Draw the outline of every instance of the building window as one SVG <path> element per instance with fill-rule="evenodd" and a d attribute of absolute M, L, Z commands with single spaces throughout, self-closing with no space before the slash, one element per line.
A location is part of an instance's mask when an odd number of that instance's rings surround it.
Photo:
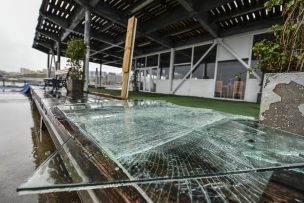
<path fill-rule="evenodd" d="M 153 56 L 148 56 L 147 59 L 147 63 L 146 67 L 153 67 L 158 66 L 158 55 L 151 55 Z"/>
<path fill-rule="evenodd" d="M 166 53 L 164 53 L 160 54 L 160 63 L 159 68 L 160 72 L 159 77 L 160 80 L 165 80 L 169 79 L 170 62 L 170 52 Z"/>
<path fill-rule="evenodd" d="M 192 49 L 193 48 L 187 48 L 189 49 L 184 49 L 176 51 L 175 52 L 175 59 L 174 64 L 178 64 L 191 63 Z"/>
<path fill-rule="evenodd" d="M 272 33 L 264 33 L 262 34 L 254 35 L 253 40 L 253 46 L 256 43 L 265 39 L 272 41 L 276 40 L 275 39 L 274 34 Z M 251 67 L 256 69 L 256 71 L 257 75 L 261 77 L 261 79 L 263 74 L 261 70 L 261 69 L 258 68 L 258 61 L 252 52 L 251 61 L 251 65 L 250 65 Z M 250 79 L 255 79 L 255 77 L 254 75 L 250 73 L 249 76 Z"/>
<path fill-rule="evenodd" d="M 199 64 L 195 70 L 193 71 L 192 76 L 193 79 L 214 79 L 215 66 L 216 56 L 216 45 Z M 212 45 L 205 45 L 201 46 L 195 47 L 194 52 L 193 64 L 195 65 L 199 60 L 206 52 L 210 47 Z"/>
<path fill-rule="evenodd" d="M 151 76 L 150 91 L 152 92 L 156 92 L 156 87 L 157 73 L 157 68 L 152 68 L 151 71 Z"/>
<path fill-rule="evenodd" d="M 255 70 L 255 71 L 260 78 L 262 78 L 263 73 L 262 73 L 261 69 L 258 68 L 258 60 L 254 59 L 252 59 L 251 63 L 251 67 L 256 69 Z M 251 72 L 249 75 L 250 80 L 251 79 L 256 79 L 256 78 Z"/>
<path fill-rule="evenodd" d="M 144 57 L 140 58 L 139 57 L 136 61 L 136 68 L 144 68 L 146 63 L 146 58 Z"/>
<path fill-rule="evenodd" d="M 183 79 L 190 70 L 191 66 L 190 64 L 188 65 L 175 65 L 174 68 L 173 75 L 173 79 Z M 189 78 L 188 76 L 187 80 Z"/>
<path fill-rule="evenodd" d="M 215 92 L 215 97 L 225 98 L 236 99 L 244 99 L 245 90 L 247 74 L 247 69 L 241 64 L 236 60 L 231 60 L 229 61 L 224 61 L 218 62 L 217 75 L 216 79 Z M 240 77 L 236 77 L 233 75 L 237 73 L 240 73 Z M 248 61 L 247 59 L 243 61 Z"/>

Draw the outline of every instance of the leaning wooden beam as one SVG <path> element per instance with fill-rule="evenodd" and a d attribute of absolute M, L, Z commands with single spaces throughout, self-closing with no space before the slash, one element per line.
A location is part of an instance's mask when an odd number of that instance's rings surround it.
<path fill-rule="evenodd" d="M 125 49 L 123 63 L 123 68 L 122 66 L 123 73 L 123 77 L 121 94 L 121 98 L 126 99 L 128 99 L 129 86 L 130 74 L 132 63 L 134 46 L 136 33 L 137 20 L 135 17 L 131 17 L 128 21 L 127 33 L 125 45 Z"/>
<path fill-rule="evenodd" d="M 111 98 L 121 100 L 126 100 L 126 99 L 119 96 L 116 96 L 109 94 L 97 92 L 92 92 L 90 93 L 98 96 Z"/>

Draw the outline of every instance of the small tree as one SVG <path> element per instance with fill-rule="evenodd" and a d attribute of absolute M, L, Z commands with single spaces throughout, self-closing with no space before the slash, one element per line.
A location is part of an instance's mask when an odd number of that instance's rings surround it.
<path fill-rule="evenodd" d="M 278 6 L 283 5 L 283 9 L 282 16 L 285 22 L 281 25 L 276 25 L 272 26 L 271 31 L 273 31 L 275 39 L 274 41 L 267 40 L 263 40 L 254 44 L 253 53 L 259 61 L 258 67 L 264 72 L 271 72 L 294 71 L 298 71 L 302 70 L 303 66 L 304 56 L 304 0 L 290 0 L 286 1 L 282 0 L 268 0 L 265 4 L 266 9 L 270 10 L 274 7 Z"/>
<path fill-rule="evenodd" d="M 67 64 L 70 69 L 69 73 L 69 77 L 73 80 L 84 80 L 84 74 L 83 76 L 84 71 L 83 70 L 83 66 L 81 62 L 82 61 L 84 60 L 86 51 L 86 47 L 84 41 L 80 39 L 70 39 L 72 40 L 68 41 L 67 47 L 65 55 L 68 58 L 67 63 Z"/>

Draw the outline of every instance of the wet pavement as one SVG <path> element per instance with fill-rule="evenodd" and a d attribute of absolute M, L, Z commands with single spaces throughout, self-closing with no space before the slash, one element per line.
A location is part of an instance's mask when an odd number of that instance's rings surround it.
<path fill-rule="evenodd" d="M 54 202 L 80 202 L 80 201 L 76 192 L 38 195 L 29 195 L 19 196 L 16 191 L 16 189 L 24 180 L 28 178 L 39 165 L 46 160 L 49 155 L 55 151 L 55 147 L 46 129 L 40 130 L 40 116 L 38 111 L 29 98 L 19 93 L 0 93 L 0 158 L 1 162 L 0 167 L 0 202 L 8 203 L 12 203 L 16 202 L 21 203 L 45 202 L 49 203 Z"/>

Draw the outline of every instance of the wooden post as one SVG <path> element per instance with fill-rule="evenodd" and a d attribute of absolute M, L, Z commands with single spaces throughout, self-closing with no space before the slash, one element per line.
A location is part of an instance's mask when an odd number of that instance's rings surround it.
<path fill-rule="evenodd" d="M 128 23 L 126 39 L 125 46 L 123 62 L 123 68 L 122 66 L 123 74 L 122 87 L 121 94 L 121 98 L 124 99 L 128 99 L 129 85 L 130 75 L 130 71 L 132 63 L 134 46 L 135 41 L 136 29 L 137 24 L 137 20 L 134 16 L 130 18 L 129 17 Z"/>

